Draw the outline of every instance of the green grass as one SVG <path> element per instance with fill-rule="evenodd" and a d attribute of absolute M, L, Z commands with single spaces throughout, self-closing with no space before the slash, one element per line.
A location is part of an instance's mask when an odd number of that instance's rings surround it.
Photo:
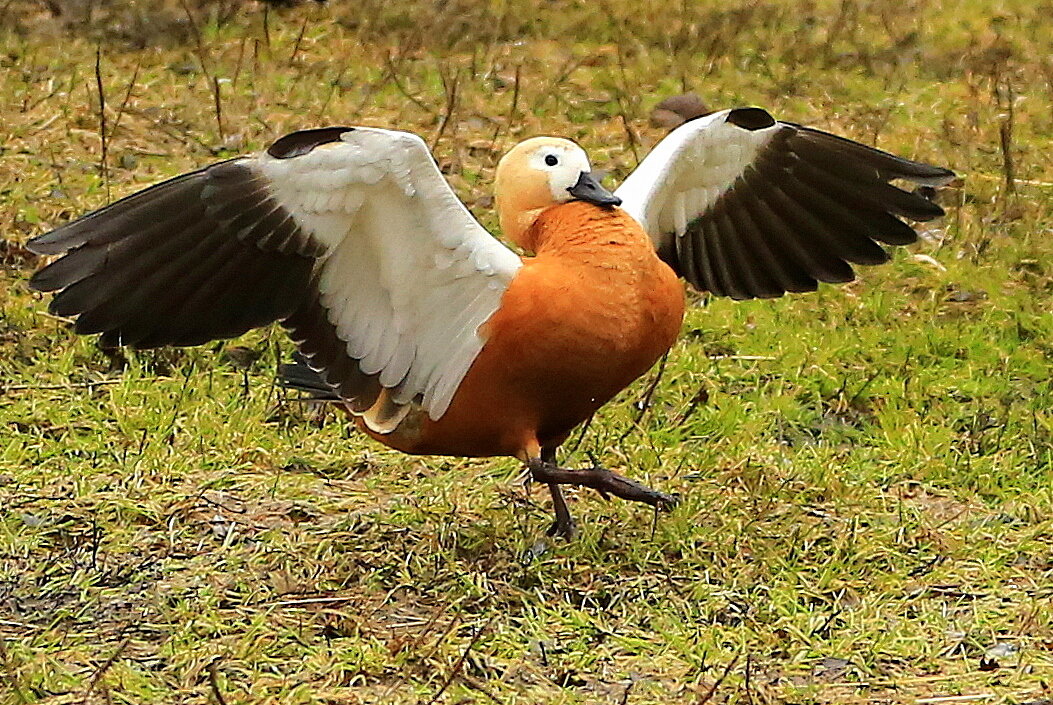
<path fill-rule="evenodd" d="M 1053 32 L 1048 1 L 756 2 L 722 10 L 662 2 L 359 3 L 267 12 L 253 5 L 195 5 L 192 24 L 178 4 L 100 4 L 89 23 L 46 16 L 43 6 L 22 0 L 0 6 L 0 233 L 0 703 L 394 703 L 943 702 L 1049 702 L 1053 668 L 1053 161 Z M 260 148 L 285 131 L 326 123 L 396 126 L 425 135 L 458 192 L 486 224 L 496 228 L 488 197 L 497 157 L 517 140 L 539 132 L 573 137 L 619 178 L 661 135 L 646 119 L 658 99 L 688 88 L 716 107 L 750 104 L 963 173 L 961 185 L 944 193 L 948 217 L 931 225 L 931 237 L 849 285 L 776 301 L 738 303 L 697 298 L 646 412 L 637 411 L 652 378 L 640 380 L 568 443 L 567 465 L 597 459 L 684 499 L 664 517 L 583 491 L 570 493 L 583 536 L 537 549 L 550 519 L 546 492 L 523 489 L 516 461 L 403 457 L 285 397 L 274 386 L 274 365 L 291 347 L 277 329 L 198 349 L 107 356 L 68 329 L 23 282 L 39 263 L 20 247 L 29 237 L 136 188 L 229 155 Z M 94 65 L 98 41 L 106 102 L 108 169 L 102 171 Z M 228 353 L 237 346 L 256 355 L 246 369 Z M 1006 150 L 1013 160 L 1015 191 L 1005 187 Z"/>

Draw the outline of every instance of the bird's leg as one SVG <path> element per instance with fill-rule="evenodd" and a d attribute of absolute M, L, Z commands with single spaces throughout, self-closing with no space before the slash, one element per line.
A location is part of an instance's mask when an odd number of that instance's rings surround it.
<path fill-rule="evenodd" d="M 560 487 L 557 483 L 547 483 L 552 499 L 555 519 L 547 532 L 549 536 L 557 536 L 570 539 L 577 535 L 577 525 L 570 512 Z M 556 447 L 542 448 L 540 463 L 555 466 Z"/>
<path fill-rule="evenodd" d="M 669 510 L 676 505 L 677 501 L 675 497 L 652 489 L 640 483 L 612 472 L 602 467 L 579 469 L 562 468 L 538 458 L 528 462 L 528 468 L 534 480 L 546 483 L 555 488 L 562 483 L 593 488 L 606 499 L 613 495 L 632 501 L 642 502 L 661 510 Z M 560 516 L 557 508 L 557 525 Z M 553 490 L 554 501 L 557 494 Z"/>

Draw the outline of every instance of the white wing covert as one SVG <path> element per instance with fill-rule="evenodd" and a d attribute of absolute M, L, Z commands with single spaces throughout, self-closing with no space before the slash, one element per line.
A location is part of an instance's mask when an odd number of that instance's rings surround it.
<path fill-rule="evenodd" d="M 141 191 L 32 241 L 29 246 L 40 254 L 66 254 L 36 274 L 30 284 L 38 290 L 58 292 L 50 308 L 59 315 L 76 316 L 78 333 L 102 333 L 104 343 L 136 346 L 187 345 L 238 335 L 253 327 L 281 319 L 311 365 L 378 432 L 390 431 L 417 402 L 436 420 L 445 412 L 460 382 L 483 345 L 478 329 L 499 306 L 502 294 L 521 265 L 519 257 L 484 230 L 450 189 L 422 140 L 413 134 L 369 128 L 340 127 L 301 131 L 279 139 L 263 154 L 220 163 Z"/>
<path fill-rule="evenodd" d="M 780 296 L 785 293 L 815 290 L 818 282 L 846 282 L 855 277 L 851 264 L 878 264 L 889 259 L 879 242 L 900 246 L 915 241 L 916 233 L 899 216 L 922 222 L 942 215 L 944 210 L 927 198 L 889 184 L 895 178 L 930 186 L 944 185 L 955 177 L 952 171 L 904 159 L 818 130 L 776 120 L 760 108 L 739 108 L 711 114 L 678 127 L 657 145 L 614 193 L 624 201 L 622 207 L 637 219 L 652 238 L 661 258 L 698 289 L 737 299 Z"/>

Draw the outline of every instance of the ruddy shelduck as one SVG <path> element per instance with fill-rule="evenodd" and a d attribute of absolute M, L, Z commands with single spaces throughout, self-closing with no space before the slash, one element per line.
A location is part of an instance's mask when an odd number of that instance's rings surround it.
<path fill-rule="evenodd" d="M 307 366 L 289 374 L 330 393 L 372 438 L 407 453 L 467 456 L 513 456 L 525 463 L 532 478 L 549 485 L 556 513 L 552 534 L 570 535 L 576 530 L 559 485 L 572 484 L 667 509 L 675 499 L 603 468 L 569 469 L 556 465 L 555 452 L 577 426 L 655 363 L 675 343 L 685 310 L 682 278 L 700 290 L 741 300 L 815 290 L 818 282 L 851 281 L 853 264 L 877 264 L 889 258 L 878 242 L 901 246 L 917 239 L 914 230 L 896 216 L 924 222 L 943 213 L 932 201 L 889 184 L 895 178 L 931 186 L 947 184 L 953 172 L 900 158 L 827 133 L 774 119 L 759 107 L 717 112 L 684 124 L 661 141 L 612 195 L 595 179 L 585 152 L 572 141 L 548 137 L 528 138 L 502 158 L 496 172 L 496 204 L 504 237 L 530 256 L 522 257 L 486 232 L 454 194 L 419 136 L 370 127 L 334 127 L 302 131 L 282 137 L 263 153 L 222 162 L 145 189 L 31 241 L 31 250 L 46 255 L 64 254 L 31 278 L 33 289 L 56 292 L 50 311 L 75 318 L 76 333 L 101 333 L 104 344 L 143 347 L 201 344 L 281 320 Z"/>

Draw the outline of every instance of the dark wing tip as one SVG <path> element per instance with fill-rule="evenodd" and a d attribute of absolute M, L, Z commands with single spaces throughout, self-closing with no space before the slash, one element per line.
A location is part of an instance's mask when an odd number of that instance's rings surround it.
<path fill-rule="evenodd" d="M 267 154 L 278 159 L 287 159 L 307 154 L 320 145 L 340 141 L 343 134 L 354 130 L 354 127 L 340 126 L 317 128 L 297 131 L 284 136 L 275 141 L 267 150 Z"/>
<path fill-rule="evenodd" d="M 33 240 L 35 252 L 64 255 L 36 273 L 28 283 L 33 290 L 57 292 L 48 308 L 57 315 L 77 317 L 77 333 L 103 333 L 105 340 L 142 348 L 164 345 L 195 345 L 209 340 L 227 338 L 290 315 L 304 298 L 318 246 L 308 231 L 300 230 L 290 212 L 273 198 L 258 173 L 244 159 L 221 163 L 151 186 Z"/>
<path fill-rule="evenodd" d="M 688 229 L 684 237 L 668 236 L 657 243 L 659 256 L 696 287 L 736 299 L 776 297 L 783 293 L 814 290 L 818 282 L 843 283 L 856 278 L 852 265 L 877 265 L 888 261 L 891 254 L 878 244 L 905 245 L 918 239 L 915 230 L 901 219 L 928 221 L 945 213 L 932 198 L 932 190 L 956 178 L 952 170 L 902 158 L 848 139 L 792 123 L 778 122 L 761 108 L 740 108 L 728 111 L 726 121 L 745 130 L 754 131 L 779 126 L 748 167 Z M 915 193 L 889 182 L 902 180 L 921 185 Z"/>
<path fill-rule="evenodd" d="M 925 222 L 945 216 L 945 212 L 944 208 L 931 199 L 921 194 L 914 192 L 904 192 L 910 200 L 911 213 L 903 213 L 903 217 L 909 218 L 918 222 Z"/>
<path fill-rule="evenodd" d="M 726 121 L 741 128 L 752 131 L 768 128 L 776 124 L 775 119 L 766 111 L 760 108 L 753 107 L 731 109 L 728 114 Z"/>
<path fill-rule="evenodd" d="M 70 244 L 65 241 L 68 230 L 63 226 L 44 234 L 35 237 L 29 240 L 26 244 L 26 248 L 35 254 L 40 255 L 51 255 L 60 254 L 68 249 Z"/>
<path fill-rule="evenodd" d="M 948 185 L 957 178 L 957 174 L 950 169 L 914 162 L 928 168 L 929 174 L 915 176 L 911 180 L 924 186 L 933 188 Z"/>
<path fill-rule="evenodd" d="M 64 287 L 69 283 L 65 277 L 55 276 L 55 265 L 64 260 L 58 260 L 34 273 L 30 278 L 27 283 L 30 289 L 34 291 L 43 292 L 55 291 Z"/>
<path fill-rule="evenodd" d="M 874 169 L 882 179 L 887 181 L 898 178 L 930 186 L 943 186 L 956 178 L 956 173 L 949 169 L 900 157 L 889 152 L 820 130 L 789 123 L 795 130 L 795 138 L 802 143 L 835 155 L 838 160 L 856 162 Z"/>

